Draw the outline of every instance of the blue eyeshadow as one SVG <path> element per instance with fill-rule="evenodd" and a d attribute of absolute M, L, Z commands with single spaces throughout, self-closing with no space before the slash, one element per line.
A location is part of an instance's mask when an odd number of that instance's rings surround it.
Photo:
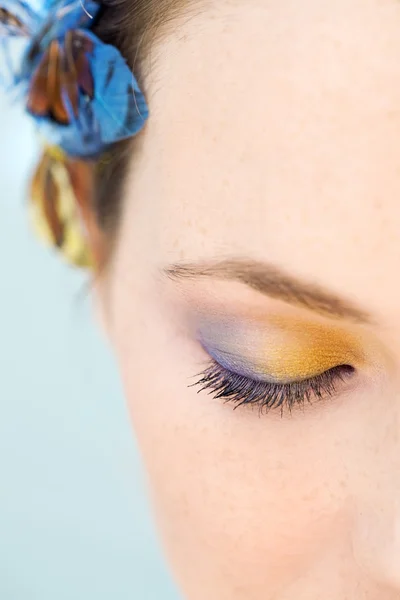
<path fill-rule="evenodd" d="M 267 381 L 266 377 L 257 369 L 256 365 L 245 356 L 246 345 L 244 340 L 249 338 L 244 332 L 242 327 L 236 325 L 232 322 L 219 322 L 213 321 L 211 322 L 203 323 L 198 332 L 198 340 L 206 352 L 220 365 L 224 368 L 235 373 L 257 380 Z"/>

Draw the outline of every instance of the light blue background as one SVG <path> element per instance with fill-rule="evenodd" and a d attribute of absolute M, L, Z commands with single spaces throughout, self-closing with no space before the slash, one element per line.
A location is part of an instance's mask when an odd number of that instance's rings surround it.
<path fill-rule="evenodd" d="M 159 551 L 146 500 L 140 463 L 112 356 L 92 323 L 89 302 L 84 293 L 86 277 L 66 266 L 35 241 L 28 223 L 26 208 L 26 186 L 29 173 L 36 161 L 36 142 L 30 122 L 18 108 L 11 108 L 8 100 L 0 95 L 0 193 L 1 207 L 0 230 L 0 412 L 0 600 L 178 600 Z"/>

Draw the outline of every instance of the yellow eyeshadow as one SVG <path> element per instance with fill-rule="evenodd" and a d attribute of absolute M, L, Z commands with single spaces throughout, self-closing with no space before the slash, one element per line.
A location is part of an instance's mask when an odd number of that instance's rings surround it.
<path fill-rule="evenodd" d="M 261 335 L 257 335 L 258 341 L 254 350 L 252 363 L 257 365 L 257 370 L 267 377 L 273 378 L 281 381 L 296 381 L 310 377 L 314 377 L 336 366 L 348 364 L 355 367 L 364 361 L 364 354 L 359 336 L 339 328 L 316 322 L 314 323 L 291 317 L 274 317 L 263 324 Z"/>

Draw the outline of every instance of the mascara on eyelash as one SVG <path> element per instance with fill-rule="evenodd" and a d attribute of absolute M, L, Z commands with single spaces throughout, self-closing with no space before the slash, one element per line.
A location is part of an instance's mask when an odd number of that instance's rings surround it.
<path fill-rule="evenodd" d="M 220 399 L 225 403 L 232 403 L 235 409 L 244 406 L 258 407 L 260 414 L 267 413 L 271 410 L 279 409 L 282 417 L 286 408 L 290 414 L 295 407 L 303 407 L 306 403 L 310 404 L 334 396 L 337 390 L 337 382 L 343 382 L 354 372 L 353 368 L 348 366 L 336 367 L 316 377 L 298 382 L 280 384 L 272 382 L 256 381 L 225 369 L 213 361 L 206 369 L 196 376 L 198 380 L 188 387 L 198 386 L 198 393 L 205 391 L 216 399 Z"/>

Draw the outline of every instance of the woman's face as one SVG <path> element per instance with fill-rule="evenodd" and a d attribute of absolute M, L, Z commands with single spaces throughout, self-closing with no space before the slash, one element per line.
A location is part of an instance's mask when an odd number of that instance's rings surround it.
<path fill-rule="evenodd" d="M 350 599 L 387 600 L 400 598 L 400 3 L 396 0 L 220 1 L 184 19 L 153 53 L 154 68 L 148 81 L 151 115 L 139 153 L 133 159 L 126 194 L 126 210 L 107 290 L 108 328 L 118 357 L 134 427 L 146 467 L 157 520 L 168 557 L 186 598 L 193 600 L 339 600 Z"/>

